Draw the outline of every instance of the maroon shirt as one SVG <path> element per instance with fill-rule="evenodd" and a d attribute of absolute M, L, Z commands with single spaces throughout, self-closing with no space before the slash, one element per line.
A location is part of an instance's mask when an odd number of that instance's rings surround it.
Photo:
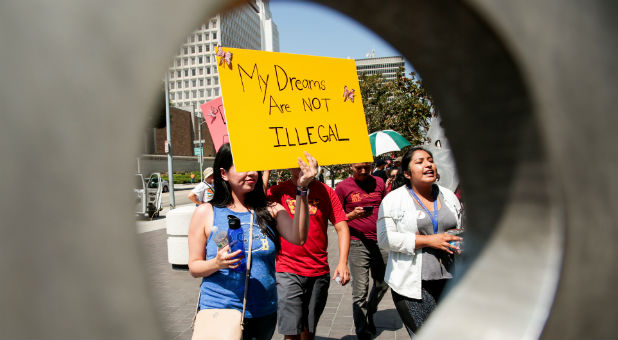
<path fill-rule="evenodd" d="M 370 176 L 367 180 L 360 182 L 356 181 L 353 177 L 349 177 L 338 184 L 335 190 L 342 204 L 344 210 L 346 214 L 354 210 L 355 207 L 374 206 L 372 215 L 365 217 L 347 221 L 350 229 L 351 239 L 356 240 L 367 239 L 377 241 L 376 228 L 379 207 L 382 200 L 386 194 L 385 183 L 381 178 L 374 176 Z"/>

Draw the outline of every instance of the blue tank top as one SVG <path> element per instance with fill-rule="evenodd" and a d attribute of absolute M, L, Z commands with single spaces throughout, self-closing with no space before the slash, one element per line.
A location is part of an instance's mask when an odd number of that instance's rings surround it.
<path fill-rule="evenodd" d="M 248 291 L 245 318 L 253 318 L 268 315 L 277 311 L 277 295 L 275 277 L 275 268 L 276 248 L 272 240 L 262 233 L 254 215 L 251 272 Z M 236 309 L 242 311 L 242 302 L 244 294 L 245 272 L 237 272 L 224 268 L 203 279 L 200 288 L 200 294 L 199 309 Z M 251 212 L 235 212 L 227 208 L 214 207 L 214 213 L 213 226 L 217 226 L 221 230 L 228 231 L 228 215 L 234 215 L 240 219 L 244 237 L 245 252 L 244 256 L 248 259 L 247 252 L 249 245 L 249 229 Z M 211 231 L 206 246 L 206 260 L 215 258 L 218 250 Z"/>

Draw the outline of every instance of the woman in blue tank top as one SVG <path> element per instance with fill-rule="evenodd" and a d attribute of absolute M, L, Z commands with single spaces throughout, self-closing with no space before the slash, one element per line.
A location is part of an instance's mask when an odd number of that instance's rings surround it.
<path fill-rule="evenodd" d="M 275 277 L 275 259 L 278 248 L 279 235 L 293 244 L 302 245 L 306 240 L 309 227 L 309 215 L 307 198 L 308 186 L 317 173 L 317 162 L 312 156 L 305 152 L 308 164 L 298 158 L 298 162 L 301 172 L 297 185 L 297 212 L 293 220 L 281 204 L 267 202 L 260 171 L 237 172 L 234 167 L 231 150 L 229 144 L 224 144 L 217 153 L 213 164 L 215 194 L 211 201 L 196 208 L 190 223 L 189 234 L 189 269 L 192 276 L 201 278 L 199 309 L 236 309 L 242 311 L 245 282 L 245 273 L 234 269 L 238 268 L 242 257 L 247 258 L 250 225 L 253 216 L 253 233 L 251 270 L 247 298 L 243 335 L 243 339 L 271 339 L 276 325 L 277 301 Z M 231 214 L 240 220 L 244 242 L 244 255 L 241 249 L 231 253 L 229 244 L 219 249 L 213 240 L 215 225 L 219 231 L 228 231 L 228 218 Z"/>

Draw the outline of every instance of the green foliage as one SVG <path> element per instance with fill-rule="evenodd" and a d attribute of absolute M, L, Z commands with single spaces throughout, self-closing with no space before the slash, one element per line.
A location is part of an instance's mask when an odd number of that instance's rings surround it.
<path fill-rule="evenodd" d="M 175 173 L 173 175 L 175 185 L 176 184 L 191 183 L 191 176 L 190 178 L 191 173 L 195 175 L 193 183 L 199 183 L 200 181 L 200 172 L 198 171 L 194 171 L 192 172 Z M 162 179 L 164 180 L 168 180 L 168 183 L 169 182 L 167 173 L 161 175 Z"/>
<path fill-rule="evenodd" d="M 396 131 L 406 138 L 413 145 L 418 145 L 423 143 L 425 139 L 425 134 L 429 126 L 430 119 L 435 111 L 430 96 L 423 87 L 421 81 L 415 78 L 415 73 L 410 73 L 411 79 L 405 76 L 404 69 L 400 68 L 397 73 L 395 81 L 385 81 L 382 75 L 370 75 L 362 74 L 359 78 L 361 92 L 367 125 L 369 133 L 389 129 Z"/>

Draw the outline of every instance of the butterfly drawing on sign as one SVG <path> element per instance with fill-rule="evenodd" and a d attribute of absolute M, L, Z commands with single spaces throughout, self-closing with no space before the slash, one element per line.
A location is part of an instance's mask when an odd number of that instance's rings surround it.
<path fill-rule="evenodd" d="M 344 98 L 344 102 L 349 99 L 352 103 L 354 102 L 354 98 L 355 90 L 353 89 L 349 90 L 347 86 L 344 86 L 344 92 L 343 96 Z"/>
<path fill-rule="evenodd" d="M 210 109 L 210 113 L 209 111 L 208 116 L 212 117 L 211 122 L 212 124 L 215 121 L 217 116 L 216 117 L 217 110 L 213 107 L 215 106 L 211 106 Z"/>
<path fill-rule="evenodd" d="M 231 52 L 227 51 L 223 51 L 223 48 L 219 46 L 217 49 L 216 56 L 220 58 L 219 62 L 219 66 L 220 66 L 225 62 L 231 70 L 232 66 L 232 59 L 233 55 Z"/>

